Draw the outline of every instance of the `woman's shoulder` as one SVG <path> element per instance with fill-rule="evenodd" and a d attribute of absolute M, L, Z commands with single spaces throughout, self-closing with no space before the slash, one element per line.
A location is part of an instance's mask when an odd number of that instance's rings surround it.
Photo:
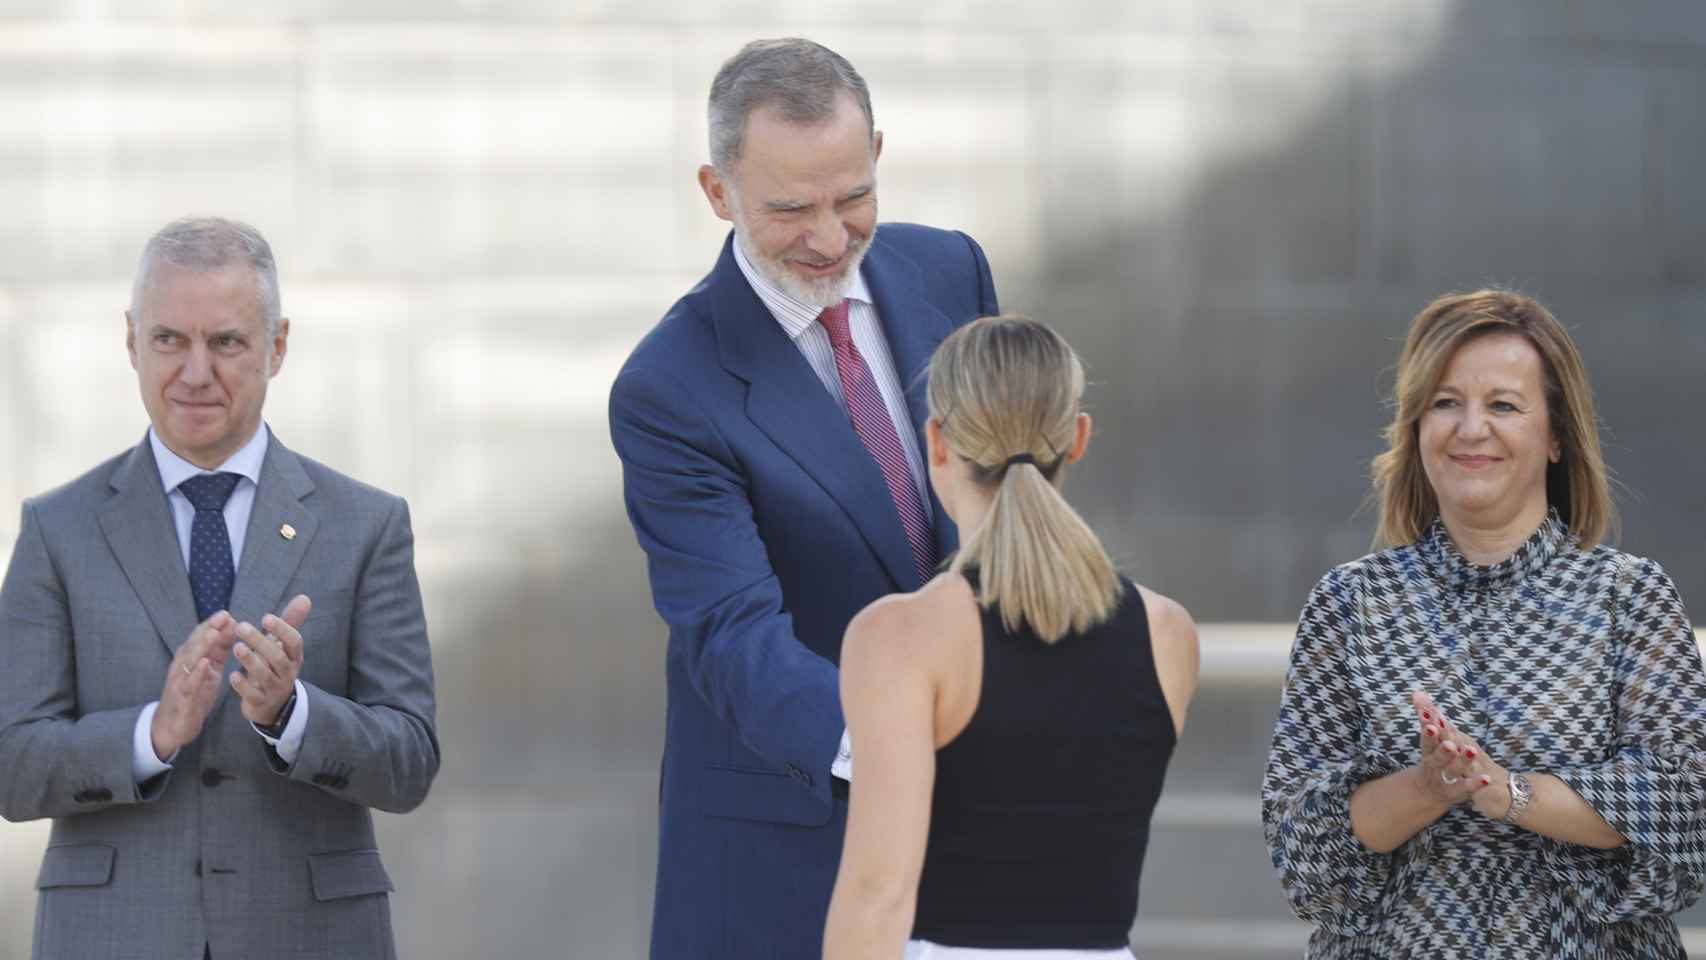
<path fill-rule="evenodd" d="M 1196 624 L 1189 610 L 1180 602 L 1151 588 L 1135 582 L 1122 574 L 1119 578 L 1123 588 L 1129 593 L 1135 592 L 1141 602 L 1153 638 L 1158 641 L 1176 638 L 1182 640 L 1188 637 L 1189 642 L 1194 645 L 1196 640 Z"/>
<path fill-rule="evenodd" d="M 1166 703 L 1172 716 L 1174 736 L 1182 735 L 1189 705 L 1197 688 L 1201 662 L 1199 639 L 1194 619 L 1184 605 L 1165 595 L 1136 583 L 1122 575 L 1119 580 L 1129 593 L 1133 592 L 1140 598 L 1146 618 L 1150 657 Z"/>
<path fill-rule="evenodd" d="M 1674 590 L 1674 585 L 1661 563 L 1655 559 L 1625 551 L 1604 543 L 1589 548 L 1575 548 L 1564 555 L 1570 569 L 1548 581 L 1556 587 L 1575 585 L 1578 589 L 1591 584 L 1607 585 L 1620 596 L 1637 595 L 1655 590 Z"/>
<path fill-rule="evenodd" d="M 1141 599 L 1146 617 L 1151 649 L 1158 660 L 1174 662 L 1187 669 L 1191 677 L 1195 678 L 1200 662 L 1199 637 L 1194 618 L 1185 606 L 1172 598 L 1122 577 L 1122 583 L 1129 584 Z"/>
<path fill-rule="evenodd" d="M 1404 551 L 1412 549 L 1409 545 L 1367 554 L 1358 558 L 1336 564 L 1326 570 L 1317 580 L 1311 591 L 1311 598 L 1327 596 L 1343 596 L 1349 594 L 1360 594 L 1370 577 L 1382 571 L 1398 568 Z"/>
<path fill-rule="evenodd" d="M 1563 554 L 1567 562 L 1594 572 L 1603 573 L 1645 573 L 1655 571 L 1663 572 L 1657 560 L 1625 551 L 1603 542 L 1589 548 L 1574 546 Z"/>
<path fill-rule="evenodd" d="M 885 596 L 869 604 L 854 617 L 847 628 L 843 646 L 843 658 L 848 654 L 848 647 L 874 647 L 916 651 L 950 629 L 978 621 L 976 596 L 966 578 L 957 573 L 946 572 L 936 576 L 917 591 Z"/>
<path fill-rule="evenodd" d="M 1423 563 L 1418 543 L 1407 543 L 1376 550 L 1357 558 L 1331 566 L 1317 581 L 1311 595 L 1322 596 L 1359 595 L 1370 589 L 1396 589 L 1417 574 Z"/>

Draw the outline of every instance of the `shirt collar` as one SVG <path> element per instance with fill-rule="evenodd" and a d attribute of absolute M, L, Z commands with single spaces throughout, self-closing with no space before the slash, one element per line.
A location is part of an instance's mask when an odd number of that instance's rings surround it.
<path fill-rule="evenodd" d="M 772 283 L 749 262 L 738 236 L 732 244 L 736 263 L 746 280 L 774 318 L 782 327 L 791 340 L 796 340 L 815 325 L 823 308 L 810 306 L 794 298 Z M 868 304 L 875 304 L 861 270 L 854 275 L 847 299 Z"/>
<path fill-rule="evenodd" d="M 1579 545 L 1554 507 L 1549 509 L 1546 517 L 1531 535 L 1510 557 L 1489 565 L 1476 565 L 1463 556 L 1444 525 L 1443 519 L 1437 516 L 1423 533 L 1417 544 L 1425 562 L 1455 590 L 1500 590 L 1519 582 L 1544 568 L 1561 552 L 1573 550 Z"/>
<path fill-rule="evenodd" d="M 206 473 L 227 472 L 239 474 L 257 485 L 268 442 L 269 431 L 264 422 L 247 443 L 213 471 L 205 470 L 182 458 L 165 446 L 151 426 L 148 432 L 149 441 L 159 470 L 165 492 L 171 493 L 185 480 L 196 475 Z"/>

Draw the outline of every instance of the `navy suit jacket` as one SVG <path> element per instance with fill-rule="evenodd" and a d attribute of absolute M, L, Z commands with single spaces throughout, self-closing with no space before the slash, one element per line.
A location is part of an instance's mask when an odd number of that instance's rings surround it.
<path fill-rule="evenodd" d="M 652 941 L 653 958 L 793 958 L 817 956 L 845 824 L 845 803 L 832 796 L 830 769 L 843 728 L 837 666 L 843 633 L 852 616 L 877 597 L 922 586 L 880 469 L 810 366 L 748 284 L 733 258 L 731 234 L 713 271 L 674 306 L 633 352 L 614 384 L 609 407 L 613 442 L 623 464 L 626 508 L 647 560 L 655 607 L 669 626 L 667 658 L 668 718 L 660 795 L 660 846 Z M 921 434 L 927 411 L 923 374 L 937 345 L 961 323 L 999 312 L 987 261 L 978 245 L 965 234 L 907 224 L 883 224 L 873 239 L 862 268 L 907 397 L 913 428 Z M 938 502 L 932 502 L 935 532 L 943 557 L 957 546 L 956 532 Z"/>

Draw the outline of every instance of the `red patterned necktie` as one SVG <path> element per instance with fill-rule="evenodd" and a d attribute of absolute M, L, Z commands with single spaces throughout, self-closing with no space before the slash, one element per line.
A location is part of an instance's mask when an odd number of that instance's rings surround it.
<path fill-rule="evenodd" d="M 852 339 L 849 318 L 849 302 L 845 299 L 837 305 L 826 309 L 817 318 L 829 334 L 848 413 L 855 431 L 881 470 L 910 546 L 921 583 L 929 580 L 936 563 L 934 538 L 895 426 L 876 384 Z"/>

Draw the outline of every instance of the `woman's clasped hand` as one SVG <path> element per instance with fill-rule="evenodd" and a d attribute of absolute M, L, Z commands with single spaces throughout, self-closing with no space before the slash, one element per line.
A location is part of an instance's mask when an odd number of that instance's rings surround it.
<path fill-rule="evenodd" d="M 1468 800 L 1479 813 L 1494 819 L 1502 819 L 1509 808 L 1508 772 L 1491 758 L 1474 739 L 1459 729 L 1426 693 L 1418 690 L 1412 693 L 1411 698 L 1417 721 L 1421 760 L 1417 767 L 1420 788 L 1440 803 L 1453 807 Z"/>

